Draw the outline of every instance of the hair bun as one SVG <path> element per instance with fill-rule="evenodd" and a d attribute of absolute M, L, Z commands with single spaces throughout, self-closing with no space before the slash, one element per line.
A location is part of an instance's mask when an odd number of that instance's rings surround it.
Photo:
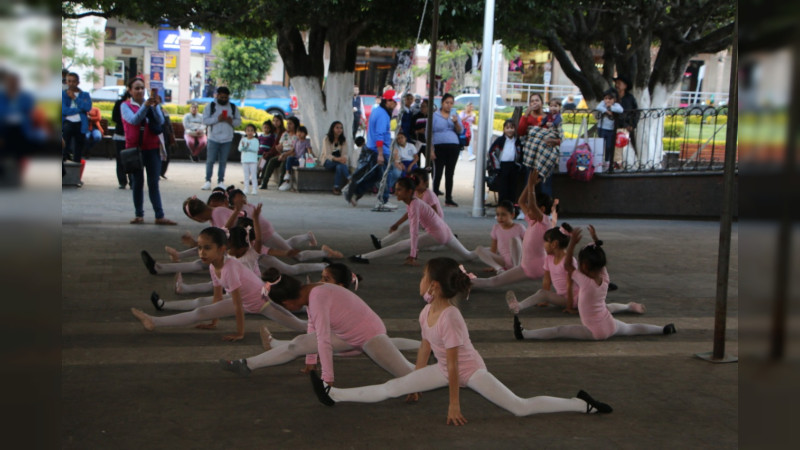
<path fill-rule="evenodd" d="M 598 239 L 599 240 L 594 241 L 595 245 L 598 247 L 602 246 L 603 245 L 603 241 Z"/>

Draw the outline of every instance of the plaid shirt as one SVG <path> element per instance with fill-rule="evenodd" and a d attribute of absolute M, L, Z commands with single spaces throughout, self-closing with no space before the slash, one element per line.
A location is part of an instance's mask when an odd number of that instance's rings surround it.
<path fill-rule="evenodd" d="M 523 137 L 523 165 L 530 169 L 537 169 L 541 178 L 547 178 L 552 172 L 559 158 L 559 148 L 557 145 L 553 146 L 548 146 L 544 141 L 550 138 L 562 140 L 562 129 L 560 124 L 551 128 L 535 127 L 530 128 L 529 133 Z"/>

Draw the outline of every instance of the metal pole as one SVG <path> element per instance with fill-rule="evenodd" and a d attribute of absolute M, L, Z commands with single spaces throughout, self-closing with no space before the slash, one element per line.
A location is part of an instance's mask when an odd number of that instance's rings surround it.
<path fill-rule="evenodd" d="M 472 217 L 483 217 L 485 213 L 484 207 L 485 193 L 484 177 L 486 156 L 490 143 L 492 131 L 494 99 L 491 95 L 493 91 L 491 74 L 495 71 L 492 45 L 493 41 L 493 33 L 495 0 L 487 0 L 485 4 L 484 19 L 484 30 L 482 48 L 483 52 L 481 78 L 481 89 L 478 134 L 480 139 L 476 141 L 476 152 Z"/>
<path fill-rule="evenodd" d="M 732 54 L 729 93 L 728 126 L 726 136 L 726 142 L 724 178 L 724 194 L 722 204 L 722 213 L 720 221 L 719 249 L 718 254 L 714 340 L 713 352 L 708 359 L 708 354 L 698 354 L 699 357 L 715 362 L 734 362 L 736 358 L 725 357 L 725 341 L 727 310 L 727 291 L 729 276 L 731 229 L 732 219 L 736 153 L 737 148 L 738 114 L 738 46 L 738 9 L 737 7 L 733 36 L 734 36 Z"/>
<path fill-rule="evenodd" d="M 431 50 L 429 80 L 428 105 L 428 114 L 426 130 L 426 144 L 425 167 L 432 167 L 431 155 L 432 147 L 432 136 L 433 134 L 432 127 L 434 109 L 436 62 L 437 56 L 438 29 L 439 15 L 439 0 L 434 0 L 433 8 L 431 40 Z"/>

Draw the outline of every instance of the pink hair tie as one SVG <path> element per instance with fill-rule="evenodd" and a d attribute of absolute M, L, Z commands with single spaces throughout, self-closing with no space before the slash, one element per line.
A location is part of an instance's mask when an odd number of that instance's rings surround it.
<path fill-rule="evenodd" d="M 560 229 L 559 230 L 563 235 L 571 237 L 572 236 L 572 232 L 568 231 L 562 226 L 558 228 Z"/>
<path fill-rule="evenodd" d="M 468 277 L 470 280 L 475 279 L 478 277 L 473 273 L 467 272 L 464 266 L 463 265 L 459 265 L 459 270 L 460 268 L 461 272 L 468 276 Z"/>
<path fill-rule="evenodd" d="M 245 240 L 248 245 L 252 245 L 251 244 L 249 236 L 250 230 L 253 228 L 249 225 L 245 227 L 246 234 L 245 235 Z"/>
<path fill-rule="evenodd" d="M 262 288 L 262 297 L 268 297 L 272 287 L 273 286 L 277 284 L 281 281 L 281 276 L 279 276 L 275 281 L 271 282 L 266 282 Z"/>
<path fill-rule="evenodd" d="M 184 210 L 187 216 L 191 218 L 193 217 L 191 213 L 189 211 L 189 201 L 187 201 L 185 205 L 184 206 Z M 196 200 L 197 198 L 197 196 L 195 195 L 191 197 L 190 198 L 189 200 Z"/>
<path fill-rule="evenodd" d="M 358 277 L 355 273 L 351 273 L 351 281 L 354 286 L 355 286 L 353 290 L 356 291 L 357 291 L 358 287 Z"/>

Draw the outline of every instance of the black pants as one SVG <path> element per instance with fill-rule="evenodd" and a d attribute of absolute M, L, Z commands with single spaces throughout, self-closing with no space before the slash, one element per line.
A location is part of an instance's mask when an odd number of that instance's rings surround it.
<path fill-rule="evenodd" d="M 81 122 L 72 122 L 65 120 L 62 126 L 62 136 L 66 144 L 62 155 L 62 159 L 70 159 L 80 164 L 82 156 L 82 153 L 85 146 L 85 135 L 81 131 Z M 68 158 L 71 153 L 72 157 Z"/>
<path fill-rule="evenodd" d="M 515 204 L 519 197 L 519 191 L 518 187 L 520 183 L 521 173 L 519 166 L 515 162 L 512 161 L 508 162 L 501 162 L 499 171 L 497 176 L 498 184 L 497 182 L 498 203 L 507 200 Z"/>
<path fill-rule="evenodd" d="M 353 139 L 355 139 L 358 130 L 360 125 L 361 119 L 361 114 L 359 113 L 354 113 L 353 126 Z"/>
<path fill-rule="evenodd" d="M 613 171 L 613 162 L 614 155 L 616 136 L 616 131 L 614 130 L 598 129 L 598 136 L 604 139 L 604 159 L 608 164 L 609 170 L 608 168 L 609 173 Z"/>
<path fill-rule="evenodd" d="M 123 188 L 130 184 L 132 186 L 129 175 L 125 173 L 124 169 L 122 165 L 120 157 L 120 153 L 125 147 L 125 141 L 115 140 L 116 154 L 116 175 L 118 180 L 119 186 Z"/>
<path fill-rule="evenodd" d="M 434 191 L 439 193 L 442 175 L 444 175 L 445 181 L 445 200 L 452 202 L 452 195 L 454 171 L 457 163 L 461 148 L 458 144 L 439 144 L 434 146 L 434 150 L 436 158 L 434 161 L 435 170 L 434 179 Z"/>

